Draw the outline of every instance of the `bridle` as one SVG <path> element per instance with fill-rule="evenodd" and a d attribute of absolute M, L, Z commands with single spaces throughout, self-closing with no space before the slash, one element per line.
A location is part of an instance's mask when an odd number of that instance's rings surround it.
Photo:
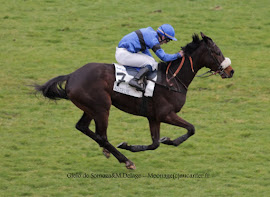
<path fill-rule="evenodd" d="M 224 75 L 227 77 L 229 77 L 225 71 L 225 70 L 222 65 L 223 62 L 220 63 L 217 59 L 215 55 L 213 55 L 213 53 L 217 54 L 218 56 L 217 52 L 213 51 L 213 49 L 209 48 L 205 42 L 208 52 L 215 62 L 215 63 L 218 67 L 219 68 L 215 71 L 210 70 L 200 75 L 196 76 L 197 77 L 203 77 L 203 78 L 212 76 L 213 75 L 219 74 L 220 75 Z M 177 77 L 177 75 L 180 71 L 185 61 L 185 56 L 183 56 L 181 61 L 178 67 L 174 73 L 169 79 L 168 77 L 169 69 L 172 63 L 172 61 L 170 62 L 169 63 L 166 70 L 166 80 L 170 87 L 173 86 L 173 83 L 171 83 L 171 80 L 175 78 L 177 78 L 179 82 L 183 85 L 186 90 L 188 89 L 186 85 Z M 194 70 L 193 66 L 193 62 L 191 56 L 188 56 L 189 59 L 192 72 L 195 73 Z M 208 74 L 210 75 L 207 75 Z"/>
<path fill-rule="evenodd" d="M 216 52 L 209 48 L 206 43 L 206 47 L 208 51 L 208 52 L 213 59 L 214 59 L 215 63 L 218 67 L 217 71 L 212 71 L 211 69 L 208 71 L 200 75 L 196 76 L 197 77 L 203 77 L 203 78 L 212 76 L 213 75 L 219 74 L 220 75 L 226 75 L 226 77 L 229 77 L 225 71 L 221 64 L 217 59 L 215 55 L 212 54 Z M 183 65 L 185 60 L 185 55 L 182 59 L 182 60 L 176 71 L 174 73 L 171 78 L 168 79 L 168 75 L 169 69 L 172 63 L 172 62 L 169 63 L 167 68 L 166 71 L 166 81 L 167 81 L 169 85 L 173 85 L 169 82 L 174 78 L 175 78 L 177 74 L 178 74 L 181 69 Z M 189 59 L 192 71 L 194 74 L 193 63 L 192 59 L 189 55 Z"/>
<path fill-rule="evenodd" d="M 220 63 L 217 59 L 215 55 L 212 54 L 215 53 L 216 55 L 216 52 L 211 49 L 207 46 L 207 45 L 206 43 L 206 47 L 208 51 L 208 52 L 210 55 L 214 60 L 216 64 L 217 66 L 218 64 L 218 69 L 216 71 L 212 71 L 211 69 L 208 71 L 200 75 L 196 76 L 197 77 L 201 77 L 203 78 L 212 76 L 217 74 L 222 75 L 226 75 L 224 76 L 229 77 L 225 71 L 225 70 L 222 66 L 222 64 L 221 66 L 222 62 Z M 210 73 L 209 74 L 209 75 L 206 74 Z"/>

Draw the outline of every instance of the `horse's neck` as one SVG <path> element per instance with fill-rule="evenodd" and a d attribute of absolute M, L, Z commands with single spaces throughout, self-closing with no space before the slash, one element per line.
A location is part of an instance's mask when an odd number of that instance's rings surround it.
<path fill-rule="evenodd" d="M 195 63 L 192 57 L 190 60 L 190 58 L 186 56 L 185 59 L 185 61 L 181 69 L 177 75 L 178 76 L 176 76 L 180 83 L 183 83 L 188 89 L 188 87 L 194 78 L 198 70 L 199 70 L 196 64 L 197 63 L 195 60 Z M 176 70 L 179 66 L 181 61 L 177 61 L 174 63 L 174 67 L 173 70 Z"/>
<path fill-rule="evenodd" d="M 185 62 L 183 66 L 183 67 L 179 73 L 177 77 L 180 79 L 182 79 L 182 81 L 187 87 L 190 85 L 198 71 L 203 67 L 202 58 L 204 54 L 203 54 L 202 50 L 199 50 L 199 47 L 197 50 L 193 52 L 191 56 L 185 56 Z M 178 60 L 178 65 L 180 61 L 181 60 Z M 193 70 L 192 68 L 193 66 Z"/>
<path fill-rule="evenodd" d="M 176 77 L 173 77 L 173 75 L 176 71 L 180 65 L 182 59 L 178 59 L 173 61 L 173 62 L 166 64 L 166 66 L 165 66 L 162 64 L 159 65 L 160 70 L 159 68 L 158 76 L 161 76 L 157 78 L 161 80 L 158 82 L 164 84 L 164 85 L 168 83 L 166 81 L 171 78 L 178 83 L 178 86 L 183 86 L 187 89 L 193 80 L 197 72 L 201 69 L 199 57 L 201 56 L 195 52 L 191 57 L 191 61 L 188 55 L 187 57 L 186 55 L 184 63 L 181 69 L 177 74 Z M 167 67 L 168 69 L 169 64 L 171 64 L 169 69 L 168 72 L 168 76 L 166 73 Z M 193 66 L 191 66 L 192 63 Z"/>

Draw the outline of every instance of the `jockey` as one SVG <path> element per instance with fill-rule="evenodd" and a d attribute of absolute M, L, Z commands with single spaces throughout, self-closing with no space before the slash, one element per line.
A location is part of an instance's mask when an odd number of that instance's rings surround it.
<path fill-rule="evenodd" d="M 144 85 L 143 88 L 138 82 L 141 78 L 145 76 L 149 71 L 153 71 L 157 69 L 158 64 L 152 56 L 149 50 L 150 49 L 154 50 L 153 51 L 161 60 L 166 62 L 176 60 L 174 59 L 180 58 L 184 55 L 183 51 L 173 54 L 166 54 L 160 45 L 165 44 L 172 40 L 176 41 L 174 29 L 171 25 L 167 24 L 163 24 L 156 31 L 149 27 L 138 30 L 128 34 L 122 38 L 117 47 L 115 55 L 117 62 L 123 65 L 131 66 L 136 67 L 140 67 L 142 68 L 129 83 L 133 88 L 134 86 L 137 90 L 144 91 L 145 89 Z"/>

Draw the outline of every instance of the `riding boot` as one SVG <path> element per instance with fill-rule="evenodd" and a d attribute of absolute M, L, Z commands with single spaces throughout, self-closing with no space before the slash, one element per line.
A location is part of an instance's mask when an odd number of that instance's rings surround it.
<path fill-rule="evenodd" d="M 138 73 L 134 76 L 134 78 L 129 81 L 129 85 L 136 88 L 138 91 L 142 91 L 143 93 L 145 90 L 145 86 L 147 85 L 143 84 L 143 86 L 140 85 L 138 81 L 144 77 L 150 70 L 148 66 L 145 67 L 140 69 Z"/>

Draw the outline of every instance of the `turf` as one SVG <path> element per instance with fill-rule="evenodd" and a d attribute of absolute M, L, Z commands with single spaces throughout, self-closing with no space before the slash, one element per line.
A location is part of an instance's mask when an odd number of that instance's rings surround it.
<path fill-rule="evenodd" d="M 77 1 L 65 0 L 24 1 L 14 0 L 6 1 L 0 0 L 0 69 L 0 134 L 1 138 L 0 173 L 0 196 L 269 196 L 270 173 L 269 162 L 269 140 L 270 120 L 269 115 L 270 75 L 268 70 L 270 42 L 269 2 L 265 0 L 227 1 L 194 0 L 186 1 L 158 1 L 148 0 L 140 2 L 113 0 Z M 212 38 L 220 48 L 225 56 L 230 57 L 236 75 L 231 79 L 222 80 L 219 76 L 204 79 L 196 78 L 190 86 L 186 104 L 179 115 L 195 125 L 196 134 L 179 147 L 161 145 L 157 150 L 137 153 L 120 150 L 136 164 L 137 170 L 129 171 L 113 157 L 108 160 L 102 155 L 100 147 L 93 141 L 76 130 L 74 126 L 83 113 L 68 101 L 52 102 L 30 93 L 34 90 L 29 85 L 35 83 L 43 83 L 53 77 L 71 72 L 89 62 L 115 62 L 114 53 L 119 40 L 126 34 L 139 28 L 150 26 L 155 28 L 164 23 L 171 23 L 175 28 L 177 41 L 162 47 L 168 53 L 173 53 L 191 41 L 192 34 L 202 32 Z M 123 141 L 133 144 L 149 144 L 151 140 L 147 121 L 143 118 L 129 115 L 112 107 L 109 121 L 108 136 L 111 143 L 116 145 Z M 185 133 L 184 129 L 162 124 L 161 135 L 175 138 Z"/>

